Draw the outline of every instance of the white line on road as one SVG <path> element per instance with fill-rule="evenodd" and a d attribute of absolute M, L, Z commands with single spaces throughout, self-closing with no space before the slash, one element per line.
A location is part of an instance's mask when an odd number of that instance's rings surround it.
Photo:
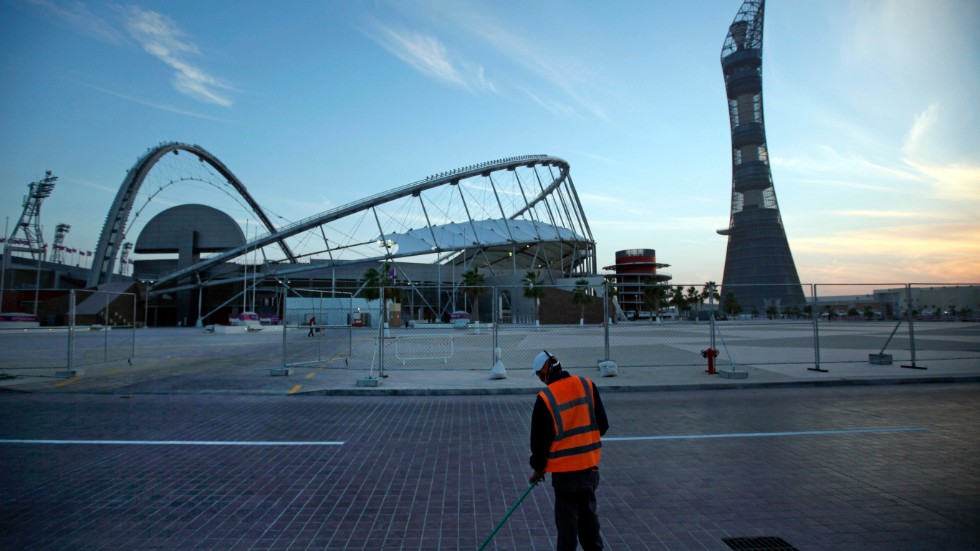
<path fill-rule="evenodd" d="M 49 444 L 72 445 L 84 444 L 109 445 L 157 445 L 212 446 L 339 446 L 344 445 L 344 441 L 206 441 L 179 441 L 175 440 L 167 441 L 139 440 L 39 440 L 17 439 L 0 439 L 0 444 Z"/>
<path fill-rule="evenodd" d="M 617 441 L 671 440 L 692 439 L 731 438 L 760 437 L 789 436 L 824 435 L 833 435 L 867 433 L 905 432 L 914 431 L 923 431 L 930 430 L 926 427 L 905 427 L 903 428 L 879 428 L 811 431 L 776 432 L 713 434 L 689 435 L 675 435 L 628 437 L 603 437 L 602 442 Z"/>

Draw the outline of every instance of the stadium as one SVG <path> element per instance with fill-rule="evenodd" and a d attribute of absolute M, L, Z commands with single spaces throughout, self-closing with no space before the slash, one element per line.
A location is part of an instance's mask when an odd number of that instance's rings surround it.
<path fill-rule="evenodd" d="M 45 266 L 46 289 L 84 278 L 84 287 L 117 292 L 138 289 L 147 297 L 141 321 L 150 325 L 205 325 L 225 322 L 245 312 L 255 312 L 261 319 L 283 316 L 283 289 L 319 289 L 336 295 L 359 296 L 370 286 L 396 287 L 402 303 L 414 304 L 399 320 L 447 321 L 455 311 L 475 311 L 459 288 L 460 284 L 518 285 L 527 278 L 531 284 L 560 285 L 585 278 L 597 284 L 595 243 L 566 160 L 546 155 L 528 155 L 484 162 L 443 172 L 277 227 L 241 181 L 217 157 L 199 145 L 167 142 L 148 149 L 128 171 L 108 212 L 88 271 Z M 172 206 L 161 197 L 176 188 L 190 186 L 199 203 Z M 500 298 L 508 316 L 528 307 L 518 292 Z M 34 277 L 34 259 L 20 257 L 21 279 Z M 47 264 L 39 250 L 37 264 Z M 45 297 L 38 297 L 42 311 Z"/>

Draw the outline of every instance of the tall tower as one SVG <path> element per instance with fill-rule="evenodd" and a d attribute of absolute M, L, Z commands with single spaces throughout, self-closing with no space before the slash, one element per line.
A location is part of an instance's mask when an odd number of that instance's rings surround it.
<path fill-rule="evenodd" d="M 669 264 L 660 263 L 656 262 L 656 251 L 652 249 L 628 249 L 616 251 L 616 264 L 612 266 L 605 266 L 603 270 L 615 270 L 616 276 L 616 284 L 618 292 L 617 300 L 624 315 L 631 319 L 636 319 L 647 314 L 647 308 L 645 304 L 644 288 L 650 285 L 657 285 L 666 286 L 673 276 L 658 271 L 658 269 L 667 268 Z M 657 317 L 658 312 L 649 312 L 650 317 Z"/>
<path fill-rule="evenodd" d="M 745 0 L 730 27 L 721 52 L 721 61 L 728 101 L 732 147 L 732 201 L 729 227 L 717 232 L 729 236 L 722 285 L 722 300 L 730 293 L 734 294 L 740 306 L 747 312 L 754 308 L 761 312 L 773 307 L 780 311 L 793 306 L 802 308 L 805 299 L 780 215 L 770 169 L 764 124 L 762 93 L 762 61 L 764 0 Z"/>

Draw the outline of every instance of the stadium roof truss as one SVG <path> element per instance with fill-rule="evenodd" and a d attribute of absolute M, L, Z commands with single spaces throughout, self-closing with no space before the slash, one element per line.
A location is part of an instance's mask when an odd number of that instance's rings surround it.
<path fill-rule="evenodd" d="M 199 146 L 165 142 L 145 155 L 129 173 L 106 222 L 122 219 L 125 225 L 125 197 L 135 193 L 134 182 L 141 182 L 157 158 L 170 151 L 185 150 L 197 155 L 202 163 L 219 169 L 210 173 L 226 180 L 247 202 L 269 232 L 251 237 L 245 245 L 209 255 L 200 261 L 167 274 L 158 274 L 152 285 L 157 290 L 221 284 L 229 280 L 208 279 L 209 269 L 222 263 L 239 262 L 262 254 L 262 277 L 279 277 L 348 264 L 393 261 L 450 265 L 466 269 L 477 267 L 485 275 L 539 271 L 554 277 L 568 277 L 596 272 L 595 242 L 565 160 L 545 155 L 531 155 L 490 161 L 445 172 L 328 210 L 276 229 L 234 175 L 212 155 Z M 114 253 L 100 242 L 100 258 L 111 258 Z"/>

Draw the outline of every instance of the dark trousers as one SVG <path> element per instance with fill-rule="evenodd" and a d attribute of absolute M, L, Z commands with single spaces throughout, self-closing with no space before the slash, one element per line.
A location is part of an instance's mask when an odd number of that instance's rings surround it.
<path fill-rule="evenodd" d="M 558 532 L 557 547 L 558 551 L 574 551 L 579 543 L 585 551 L 598 550 L 603 549 L 600 533 L 600 526 L 597 514 L 595 491 L 598 486 L 599 478 L 598 470 L 591 470 L 587 472 L 571 473 L 553 473 L 553 484 L 555 492 L 555 520 Z"/>

